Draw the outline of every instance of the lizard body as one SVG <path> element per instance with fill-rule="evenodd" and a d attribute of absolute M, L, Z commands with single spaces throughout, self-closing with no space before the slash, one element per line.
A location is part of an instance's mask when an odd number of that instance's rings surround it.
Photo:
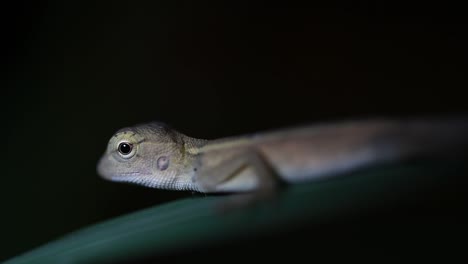
<path fill-rule="evenodd" d="M 214 192 L 243 192 L 274 189 L 280 181 L 293 184 L 318 179 L 322 179 L 345 172 L 380 163 L 400 161 L 408 158 L 441 156 L 456 151 L 464 151 L 468 143 L 468 120 L 453 119 L 447 120 L 424 120 L 362 120 L 320 124 L 279 130 L 213 140 L 195 139 L 170 128 L 164 124 L 156 122 L 129 127 L 117 131 L 110 140 L 106 151 L 99 162 L 97 170 L 101 177 L 113 181 L 127 182 L 155 188 L 175 190 L 189 190 L 209 193 Z"/>

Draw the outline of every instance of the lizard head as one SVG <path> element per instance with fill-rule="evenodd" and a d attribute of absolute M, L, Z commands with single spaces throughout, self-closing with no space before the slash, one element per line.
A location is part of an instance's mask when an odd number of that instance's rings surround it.
<path fill-rule="evenodd" d="M 161 123 L 150 123 L 131 127 L 123 128 L 116 132 L 109 141 L 106 151 L 99 161 L 97 168 L 97 172 L 102 178 L 113 181 L 133 183 L 149 187 L 168 189 L 188 189 L 187 182 L 191 181 L 184 176 L 185 152 L 185 144 L 183 139 L 183 135 Z"/>

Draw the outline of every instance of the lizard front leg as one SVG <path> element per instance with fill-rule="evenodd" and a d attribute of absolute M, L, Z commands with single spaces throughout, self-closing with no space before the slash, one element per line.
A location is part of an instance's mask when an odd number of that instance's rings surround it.
<path fill-rule="evenodd" d="M 209 193 L 218 192 L 247 192 L 252 191 L 266 193 L 271 193 L 279 186 L 280 182 L 279 178 L 274 169 L 263 155 L 254 148 L 249 148 L 233 153 L 220 153 L 221 151 L 206 153 L 200 158 L 200 170 L 195 174 L 194 179 L 195 183 L 200 187 L 201 191 Z M 217 162 L 213 162 L 216 158 Z"/>

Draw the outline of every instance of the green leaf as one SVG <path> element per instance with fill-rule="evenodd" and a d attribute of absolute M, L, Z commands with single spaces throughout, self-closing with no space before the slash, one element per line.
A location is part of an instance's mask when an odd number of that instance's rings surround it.
<path fill-rule="evenodd" d="M 312 182 L 288 187 L 283 190 L 273 199 L 248 206 L 224 212 L 219 210 L 231 197 L 226 195 L 203 196 L 184 199 L 156 206 L 90 226 L 72 233 L 11 259 L 5 263 L 99 263 L 133 259 L 148 256 L 156 256 L 191 248 L 200 248 L 247 237 L 253 237 L 283 231 L 295 226 L 319 224 L 361 211 L 385 206 L 394 201 L 407 199 L 418 195 L 423 191 L 439 186 L 448 180 L 455 181 L 461 170 L 466 174 L 466 166 L 443 163 L 435 164 L 421 163 L 417 162 L 392 166 L 380 166 L 323 181 Z"/>

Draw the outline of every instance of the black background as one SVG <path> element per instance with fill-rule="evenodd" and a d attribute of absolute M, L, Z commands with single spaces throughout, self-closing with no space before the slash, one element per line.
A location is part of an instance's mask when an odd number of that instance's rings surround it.
<path fill-rule="evenodd" d="M 107 182 L 97 177 L 95 166 L 113 132 L 119 128 L 141 122 L 156 120 L 165 122 L 194 137 L 213 138 L 323 120 L 376 116 L 440 115 L 467 113 L 466 99 L 462 92 L 468 84 L 466 73 L 468 42 L 462 8 L 439 2 L 435 4 L 411 4 L 392 1 L 309 4 L 290 2 L 222 2 L 208 3 L 180 1 L 154 1 L 146 3 L 119 1 L 104 2 L 84 1 L 13 1 L 2 6 L 2 62 L 5 74 L 2 92 L 3 138 L 2 164 L 1 201 L 2 215 L 0 227 L 2 249 L 0 259 L 5 259 L 83 226 L 190 194 L 151 190 L 135 186 Z"/>

